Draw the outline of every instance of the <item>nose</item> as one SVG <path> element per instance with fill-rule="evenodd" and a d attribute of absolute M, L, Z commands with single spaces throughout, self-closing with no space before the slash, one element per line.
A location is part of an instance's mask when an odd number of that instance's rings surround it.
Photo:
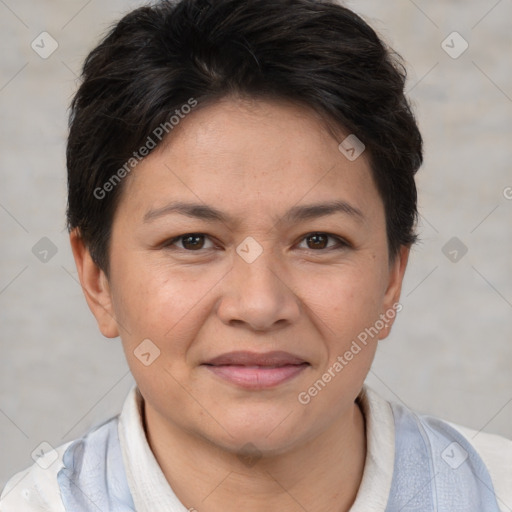
<path fill-rule="evenodd" d="M 255 261 L 245 257 L 243 250 L 235 255 L 232 269 L 223 281 L 221 295 L 218 305 L 217 313 L 222 321 L 226 324 L 232 326 L 239 324 L 256 331 L 270 331 L 282 328 L 295 322 L 299 319 L 301 312 L 301 302 L 297 294 L 289 272 L 286 268 L 283 261 L 269 249 L 264 248 Z"/>

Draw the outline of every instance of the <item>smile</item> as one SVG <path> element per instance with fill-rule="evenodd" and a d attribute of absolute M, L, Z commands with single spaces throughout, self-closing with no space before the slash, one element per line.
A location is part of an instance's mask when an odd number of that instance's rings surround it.
<path fill-rule="evenodd" d="M 290 365 L 275 367 L 249 366 L 228 365 L 214 366 L 205 365 L 211 372 L 224 379 L 245 388 L 252 389 L 263 389 L 273 387 L 283 383 L 291 379 L 301 373 L 304 369 L 308 367 L 309 363 L 303 363 L 298 365 Z"/>
<path fill-rule="evenodd" d="M 217 376 L 224 380 L 243 388 L 255 390 L 275 387 L 292 379 L 304 371 L 310 364 L 302 358 L 286 352 L 270 352 L 261 354 L 248 352 L 231 352 L 212 359 L 202 365 Z"/>

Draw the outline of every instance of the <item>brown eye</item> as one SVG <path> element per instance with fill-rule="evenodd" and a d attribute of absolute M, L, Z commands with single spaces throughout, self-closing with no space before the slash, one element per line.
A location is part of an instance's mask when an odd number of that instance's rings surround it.
<path fill-rule="evenodd" d="M 203 247 L 204 243 L 204 236 L 202 235 L 190 234 L 192 235 L 187 235 L 183 237 L 182 238 L 183 242 L 183 247 L 188 250 L 188 249 L 193 250 L 200 249 Z"/>
<path fill-rule="evenodd" d="M 302 239 L 306 241 L 308 249 L 316 250 L 320 250 L 342 248 L 349 246 L 347 243 L 338 237 L 325 233 L 311 233 Z M 329 239 L 335 240 L 337 243 L 337 245 L 328 246 Z"/>
<path fill-rule="evenodd" d="M 312 234 L 307 237 L 308 242 L 310 242 L 309 248 L 318 249 L 323 249 L 327 246 L 328 240 L 329 237 L 323 234 Z"/>
<path fill-rule="evenodd" d="M 191 252 L 194 251 L 198 251 L 205 248 L 205 239 L 208 238 L 206 235 L 199 233 L 189 233 L 174 238 L 164 245 L 168 248 L 176 248 L 179 250 L 183 250 Z M 176 246 L 180 240 L 182 247 Z M 206 247 L 206 249 L 213 248 L 213 243 L 210 247 Z"/>

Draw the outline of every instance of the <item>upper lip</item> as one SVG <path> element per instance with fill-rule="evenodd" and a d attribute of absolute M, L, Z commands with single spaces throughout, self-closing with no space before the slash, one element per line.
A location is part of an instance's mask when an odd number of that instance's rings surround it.
<path fill-rule="evenodd" d="M 308 362 L 300 357 L 284 351 L 275 351 L 260 353 L 245 351 L 235 351 L 222 354 L 207 361 L 203 364 L 215 366 L 231 365 L 244 366 L 262 366 L 275 367 L 289 365 L 300 365 Z"/>

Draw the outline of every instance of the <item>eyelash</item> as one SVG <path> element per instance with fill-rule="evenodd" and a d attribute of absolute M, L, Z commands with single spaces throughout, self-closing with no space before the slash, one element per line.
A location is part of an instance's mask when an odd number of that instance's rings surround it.
<path fill-rule="evenodd" d="M 322 252 L 334 250 L 343 250 L 352 246 L 344 239 L 332 234 L 324 232 L 312 232 L 303 236 L 300 240 L 301 243 L 308 238 L 317 235 L 323 235 L 334 240 L 336 240 L 338 245 L 333 247 L 328 247 L 321 249 L 305 249 L 310 252 Z M 161 247 L 166 249 L 177 250 L 190 253 L 199 253 L 204 250 L 208 250 L 209 249 L 188 250 L 188 249 L 172 247 L 176 242 L 190 236 L 202 236 L 208 238 L 210 237 L 203 233 L 186 233 L 170 239 L 162 244 Z"/>

